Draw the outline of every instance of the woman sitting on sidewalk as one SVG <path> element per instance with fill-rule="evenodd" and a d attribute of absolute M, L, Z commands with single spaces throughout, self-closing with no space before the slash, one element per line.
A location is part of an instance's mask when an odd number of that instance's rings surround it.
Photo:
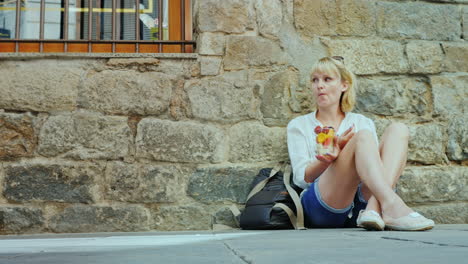
<path fill-rule="evenodd" d="M 394 191 L 396 183 L 403 171 L 406 163 L 409 133 L 407 127 L 400 123 L 393 123 L 385 130 L 379 145 L 373 121 L 365 116 L 351 112 L 355 102 L 355 76 L 345 67 L 343 58 L 338 56 L 321 58 L 312 70 L 311 79 L 312 92 L 316 103 L 316 111 L 293 119 L 288 125 L 288 148 L 293 170 L 295 184 L 305 189 L 301 195 L 301 200 L 305 211 L 306 223 L 309 227 L 346 227 L 352 216 L 358 214 L 357 225 L 369 230 L 381 230 L 385 228 L 393 230 L 427 230 L 434 227 L 434 222 L 413 211 L 403 201 Z M 330 131 L 330 127 L 336 128 L 336 135 L 331 134 L 334 147 L 328 154 L 316 155 L 317 145 L 316 135 L 323 127 Z"/>

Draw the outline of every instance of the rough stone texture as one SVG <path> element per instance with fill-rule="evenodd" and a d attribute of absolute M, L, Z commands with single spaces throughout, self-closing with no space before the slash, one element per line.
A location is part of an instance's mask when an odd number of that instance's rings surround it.
<path fill-rule="evenodd" d="M 95 199 L 92 193 L 92 189 L 96 187 L 94 179 L 101 176 L 104 170 L 101 166 L 89 163 L 84 164 L 82 163 L 58 162 L 53 163 L 45 162 L 36 162 L 24 164 L 20 163 L 12 164 L 6 164 L 4 169 L 5 177 L 3 187 L 3 194 L 6 199 L 16 202 L 47 201 L 79 203 L 92 203 Z"/>
<path fill-rule="evenodd" d="M 214 214 L 213 218 L 213 224 L 219 224 L 231 227 L 237 228 L 239 226 L 238 225 L 233 214 L 229 208 L 227 207 L 223 207 Z"/>
<path fill-rule="evenodd" d="M 178 166 L 170 165 L 155 165 L 129 164 L 121 162 L 112 162 L 107 165 L 105 174 L 108 183 L 106 189 L 107 194 L 106 197 L 110 200 L 125 202 L 147 203 L 166 202 L 174 202 L 178 200 L 182 186 L 180 180 L 182 173 Z"/>
<path fill-rule="evenodd" d="M 461 167 L 434 167 L 407 167 L 404 172 L 399 181 L 397 190 L 399 195 L 405 202 L 414 203 L 435 202 L 458 201 L 468 201 L 468 169 Z"/>
<path fill-rule="evenodd" d="M 459 8 L 455 5 L 448 5 L 430 4 L 422 2 L 409 2 L 405 3 L 393 2 L 385 2 L 379 1 L 377 4 L 377 29 L 380 36 L 388 38 L 406 38 L 432 40 L 456 40 L 460 39 L 461 31 L 461 27 L 460 23 L 461 19 Z"/>
<path fill-rule="evenodd" d="M 72 110 L 76 108 L 77 95 L 77 91 L 80 79 L 81 70 L 79 61 L 74 61 L 40 60 L 38 61 L 23 61 L 19 63 L 7 61 L 0 62 L 0 95 L 0 108 L 27 111 L 43 111 L 66 110 Z"/>
<path fill-rule="evenodd" d="M 394 73 L 404 73 L 408 71 L 409 67 L 406 59 L 404 55 L 404 46 L 398 42 L 389 40 L 364 39 L 350 40 L 333 40 L 322 38 L 322 42 L 329 48 L 329 54 L 335 55 L 339 54 L 345 58 L 345 63 L 353 73 L 358 74 Z"/>
<path fill-rule="evenodd" d="M 32 156 L 37 144 L 37 139 L 34 130 L 34 117 L 30 115 L 18 114 L 10 114 L 0 113 L 0 159 L 3 160 L 11 159 L 21 157 L 28 157 Z"/>
<path fill-rule="evenodd" d="M 222 61 L 222 57 L 214 57 L 210 56 L 212 57 L 201 57 L 200 61 L 201 75 L 206 76 L 210 75 L 214 76 L 219 74 Z"/>
<path fill-rule="evenodd" d="M 431 76 L 430 81 L 431 82 L 434 101 L 434 111 L 436 114 L 451 117 L 455 115 L 462 115 L 468 113 L 468 89 L 466 89 L 468 81 L 468 75 L 458 75 L 456 76 Z"/>
<path fill-rule="evenodd" d="M 337 14 L 336 12 L 337 27 L 336 31 L 338 35 L 342 35 L 365 36 L 375 35 L 376 31 L 376 7 L 374 1 L 362 0 L 337 0 Z"/>
<path fill-rule="evenodd" d="M 282 3 L 278 0 L 259 0 L 255 2 L 255 7 L 257 14 L 257 21 L 259 33 L 262 36 L 273 39 L 278 39 L 278 34 L 280 30 L 283 19 L 282 18 Z"/>
<path fill-rule="evenodd" d="M 468 221 L 468 203 L 455 203 L 432 205 L 411 207 L 416 210 L 425 216 L 429 218 L 434 220 L 438 224 L 466 224 Z"/>
<path fill-rule="evenodd" d="M 200 206 L 196 205 L 181 205 L 177 206 L 162 206 L 157 212 L 153 213 L 153 218 L 155 218 L 155 227 L 159 230 L 204 230 L 211 229 L 212 223 L 212 217 L 210 213 L 204 208 Z"/>
<path fill-rule="evenodd" d="M 442 46 L 444 50 L 445 54 L 445 70 L 449 72 L 468 72 L 468 44 L 463 43 L 443 43 Z"/>
<path fill-rule="evenodd" d="M 300 0 L 294 2 L 294 11 L 295 25 L 299 33 L 304 36 L 309 38 L 318 35 L 324 36 L 331 35 L 343 35 L 366 36 L 374 35 L 376 31 L 376 9 L 375 5 L 372 1 L 360 0 L 339 0 L 335 1 L 323 0 L 316 1 Z"/>
<path fill-rule="evenodd" d="M 104 70 L 106 71 L 88 73 L 79 90 L 79 103 L 80 107 L 112 114 L 128 114 L 151 115 L 158 115 L 167 110 L 169 106 L 173 86 L 172 77 L 162 73 L 130 71 L 128 70 Z"/>
<path fill-rule="evenodd" d="M 335 1 L 323 0 L 309 1 L 311 0 L 298 0 L 294 2 L 294 21 L 297 31 L 302 35 L 310 38 L 319 35 L 332 35 L 336 34 L 336 27 L 337 21 L 335 20 L 337 7 Z"/>
<path fill-rule="evenodd" d="M 463 9 L 463 37 L 466 41 L 468 38 L 468 7 L 464 6 Z"/>
<path fill-rule="evenodd" d="M 251 27 L 251 23 L 247 0 L 225 0 L 221 1 L 215 0 L 205 0 L 203 1 L 197 1 L 198 5 L 198 21 L 197 25 L 200 31 L 205 32 L 214 32 L 239 33 L 245 32 L 248 27 Z"/>
<path fill-rule="evenodd" d="M 408 160 L 425 164 L 445 164 L 448 160 L 445 154 L 446 137 L 444 132 L 441 126 L 436 124 L 428 124 L 426 125 L 410 125 L 409 128 L 410 133 L 409 146 Z"/>
<path fill-rule="evenodd" d="M 279 125 L 286 126 L 290 119 L 289 106 L 291 90 L 298 85 L 298 78 L 295 72 L 285 71 L 273 75 L 265 84 L 260 108 L 262 112 L 265 124 L 270 125 Z"/>
<path fill-rule="evenodd" d="M 228 138 L 229 138 L 230 154 L 229 161 L 234 162 L 244 162 L 267 161 L 279 161 L 286 160 L 288 156 L 286 140 L 286 128 L 270 128 L 254 122 L 246 122 L 237 124 L 230 128 Z"/>
<path fill-rule="evenodd" d="M 468 160 L 468 117 L 466 114 L 463 116 L 452 117 L 447 128 L 448 133 L 448 137 L 447 154 L 450 160 L 457 160 L 459 161 Z"/>
<path fill-rule="evenodd" d="M 199 35 L 198 40 L 198 53 L 201 55 L 224 55 L 224 52 L 226 39 L 225 35 L 221 33 L 216 33 L 204 32 Z"/>
<path fill-rule="evenodd" d="M 250 36 L 227 36 L 227 42 L 226 55 L 224 61 L 224 70 L 239 70 L 248 68 L 250 66 L 270 66 L 276 64 L 287 64 L 287 57 L 278 44 L 271 40 L 260 37 Z"/>
<path fill-rule="evenodd" d="M 38 150 L 40 154 L 49 157 L 63 154 L 66 157 L 78 159 L 115 159 L 127 156 L 132 140 L 131 128 L 128 125 L 126 117 L 106 116 L 90 113 L 82 112 L 78 112 L 71 115 L 50 116 L 41 129 Z"/>
<path fill-rule="evenodd" d="M 13 234 L 36 233 L 43 232 L 45 220 L 42 212 L 40 209 L 24 207 L 18 207 L 0 206 L 0 234 Z"/>
<path fill-rule="evenodd" d="M 178 162 L 219 162 L 224 159 L 222 142 L 224 138 L 223 132 L 219 129 L 213 126 L 200 124 L 192 122 L 176 122 L 151 118 L 145 118 L 139 123 L 136 140 L 137 156 L 143 158 L 149 158 L 155 160 Z"/>
<path fill-rule="evenodd" d="M 240 203 L 244 203 L 248 193 L 251 182 L 260 169 L 257 167 L 251 168 L 247 168 L 239 166 L 230 166 L 226 167 L 218 167 L 198 168 L 189 178 L 188 194 L 199 201 L 206 202 L 210 202 L 231 201 Z"/>
<path fill-rule="evenodd" d="M 176 86 L 173 92 L 173 95 L 169 109 L 169 113 L 171 117 L 175 120 L 179 120 L 191 118 L 193 116 L 192 113 L 187 93 L 184 89 L 185 84 L 184 80 L 178 80 L 176 84 Z"/>
<path fill-rule="evenodd" d="M 418 41 L 410 41 L 406 46 L 406 51 L 408 58 L 410 68 L 411 72 L 416 73 L 439 73 L 442 69 L 444 61 L 444 54 L 441 47 L 440 43 L 436 42 Z"/>
<path fill-rule="evenodd" d="M 67 208 L 63 211 L 53 216 L 50 220 L 49 228 L 54 232 L 65 233 L 90 232 L 141 231 L 145 231 L 149 230 L 149 211 L 143 207 L 139 206 L 110 207 L 108 206 L 90 206 L 74 205 Z"/>
<path fill-rule="evenodd" d="M 429 110 L 429 100 L 425 98 L 429 88 L 427 83 L 423 80 L 416 78 L 375 77 L 371 78 L 360 78 L 358 84 L 357 100 L 356 109 L 358 111 L 389 116 L 402 116 L 411 113 L 422 115 Z"/>
<path fill-rule="evenodd" d="M 247 76 L 245 71 L 238 72 L 230 72 L 214 78 L 207 78 L 186 83 L 186 89 L 190 102 L 194 117 L 206 120 L 229 122 L 234 122 L 251 118 L 256 116 L 257 111 L 253 91 L 251 87 L 247 84 Z"/>

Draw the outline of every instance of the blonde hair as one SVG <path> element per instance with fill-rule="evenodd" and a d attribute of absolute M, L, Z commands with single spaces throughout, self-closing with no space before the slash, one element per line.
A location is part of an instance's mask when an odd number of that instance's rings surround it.
<path fill-rule="evenodd" d="M 332 57 L 324 57 L 319 60 L 314 66 L 311 71 L 311 75 L 316 72 L 326 73 L 327 74 L 339 76 L 342 82 L 346 82 L 348 86 L 348 89 L 342 93 L 340 100 L 340 107 L 343 112 L 350 112 L 354 107 L 356 98 L 355 85 L 355 81 L 356 79 L 353 73 L 349 70 L 348 70 L 344 64 L 344 59 L 341 57 L 336 56 Z"/>

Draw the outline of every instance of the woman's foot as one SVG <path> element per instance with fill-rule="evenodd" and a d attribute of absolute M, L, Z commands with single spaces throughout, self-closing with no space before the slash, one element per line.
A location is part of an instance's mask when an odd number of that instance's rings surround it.
<path fill-rule="evenodd" d="M 400 197 L 395 194 L 395 199 L 391 203 L 383 204 L 382 207 L 382 217 L 385 224 L 385 228 L 390 230 L 405 231 L 421 231 L 425 230 L 432 229 L 435 225 L 433 220 L 428 219 L 416 212 L 415 212 L 410 208 L 402 201 Z"/>
<path fill-rule="evenodd" d="M 357 226 L 372 231 L 383 231 L 385 226 L 385 224 L 383 220 L 379 214 L 376 211 L 372 210 L 361 210 L 357 219 Z"/>
<path fill-rule="evenodd" d="M 388 217 L 385 222 L 385 228 L 389 230 L 404 231 L 421 231 L 428 230 L 433 228 L 435 224 L 433 220 L 428 219 L 416 212 L 413 212 L 405 216 L 395 219 Z"/>

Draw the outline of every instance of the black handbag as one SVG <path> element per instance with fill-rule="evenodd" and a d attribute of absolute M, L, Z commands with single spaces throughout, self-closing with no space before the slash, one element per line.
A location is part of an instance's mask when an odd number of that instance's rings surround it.
<path fill-rule="evenodd" d="M 239 226 L 243 229 L 304 229 L 304 219 L 303 210 L 298 193 L 303 189 L 291 186 L 291 165 L 285 165 L 284 174 L 281 170 L 282 165 L 280 164 L 273 168 L 262 168 L 251 184 L 251 190 L 246 200 L 245 209 L 240 213 Z"/>

